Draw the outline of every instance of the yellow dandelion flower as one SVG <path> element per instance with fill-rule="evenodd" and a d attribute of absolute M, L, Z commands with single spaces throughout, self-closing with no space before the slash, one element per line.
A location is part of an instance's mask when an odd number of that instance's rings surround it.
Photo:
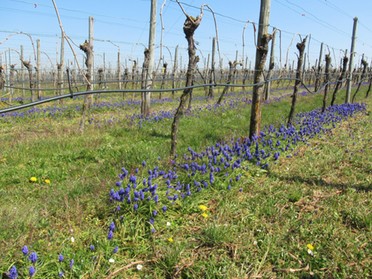
<path fill-rule="evenodd" d="M 307 248 L 312 251 L 315 249 L 313 245 L 311 244 L 307 244 Z"/>
<path fill-rule="evenodd" d="M 28 180 L 33 183 L 37 182 L 37 178 L 36 177 L 32 177 Z"/>
<path fill-rule="evenodd" d="M 209 209 L 204 205 L 199 205 L 198 208 L 203 211 L 205 211 Z"/>
<path fill-rule="evenodd" d="M 208 214 L 205 212 L 204 212 L 200 215 L 203 216 L 204 218 L 208 218 Z"/>
<path fill-rule="evenodd" d="M 173 243 L 174 241 L 172 237 L 170 237 L 166 240 L 168 240 L 168 242 Z"/>
<path fill-rule="evenodd" d="M 50 179 L 46 179 L 43 181 L 47 184 L 50 184 L 51 183 Z"/>

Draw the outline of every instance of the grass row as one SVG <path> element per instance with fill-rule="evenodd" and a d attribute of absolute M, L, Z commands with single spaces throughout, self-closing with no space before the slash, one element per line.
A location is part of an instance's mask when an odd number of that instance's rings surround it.
<path fill-rule="evenodd" d="M 158 278 L 181 276 L 185 278 L 242 278 L 250 276 L 292 276 L 317 274 L 344 277 L 352 273 L 368 275 L 370 227 L 369 193 L 358 191 L 370 187 L 371 162 L 370 141 L 365 135 L 371 134 L 371 118 L 362 115 L 353 123 L 346 124 L 334 135 L 314 140 L 310 146 L 304 146 L 297 151 L 299 155 L 291 159 L 286 159 L 271 168 L 268 176 L 258 169 L 250 171 L 241 182 L 240 190 L 221 193 L 216 191 L 202 193 L 167 216 L 167 220 L 161 220 L 164 227 L 153 235 L 144 234 L 143 222 L 135 216 L 119 229 L 123 243 L 113 243 L 106 240 L 108 222 L 107 191 L 115 184 L 120 167 L 125 166 L 132 172 L 144 160 L 150 164 L 167 163 L 171 119 L 165 119 L 157 123 L 144 122 L 142 126 L 121 121 L 108 126 L 88 126 L 84 134 L 77 133 L 78 117 L 73 116 L 55 119 L 45 118 L 36 122 L 21 120 L 4 123 L 0 140 L 4 143 L 0 156 L 1 171 L 0 188 L 3 199 L 1 209 L 0 249 L 4 252 L 0 259 L 0 270 L 8 270 L 13 261 L 22 261 L 21 247 L 28 244 L 33 250 L 52 255 L 39 264 L 51 265 L 50 270 L 58 270 L 57 255 L 63 250 L 66 255 L 86 261 L 76 263 L 70 276 L 85 278 L 103 278 L 107 275 Z M 230 110 L 224 109 L 201 113 L 196 116 L 182 118 L 178 154 L 186 153 L 188 147 L 197 150 L 232 137 L 237 138 L 247 136 L 249 113 L 248 105 Z M 264 106 L 264 124 L 281 124 L 289 110 L 289 99 Z M 299 110 L 307 111 L 321 106 L 321 96 L 301 97 Z M 117 244 L 125 248 L 115 255 L 115 264 L 107 262 Z M 204 218 L 198 208 L 201 203 L 208 207 L 208 218 Z M 92 243 L 106 252 L 100 254 L 89 249 Z M 308 254 L 307 243 L 315 246 L 314 256 Z M 92 255 L 97 257 L 96 265 L 88 266 Z M 38 177 L 37 183 L 29 183 L 29 177 Z M 339 239 L 333 245 L 331 239 L 336 235 Z M 97 120 L 104 115 L 114 113 L 96 114 Z M 137 265 L 144 265 L 140 272 Z M 343 243 L 344 247 L 337 247 L 338 243 Z M 52 279 L 54 274 L 44 275 Z"/>

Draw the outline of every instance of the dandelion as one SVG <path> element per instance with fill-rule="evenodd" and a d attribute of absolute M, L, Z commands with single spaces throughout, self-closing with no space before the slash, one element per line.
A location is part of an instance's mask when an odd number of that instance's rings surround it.
<path fill-rule="evenodd" d="M 38 179 L 37 178 L 33 176 L 34 177 L 32 177 L 28 180 L 32 183 L 38 182 L 37 181 Z"/>
<path fill-rule="evenodd" d="M 207 206 L 203 205 L 199 205 L 198 208 L 203 211 L 204 211 L 208 210 Z"/>
<path fill-rule="evenodd" d="M 32 277 L 34 276 L 32 275 L 34 275 L 36 270 L 34 266 L 31 266 L 29 269 L 29 276 Z"/>
<path fill-rule="evenodd" d="M 168 240 L 168 242 L 173 243 L 174 241 L 172 237 L 170 237 L 166 240 Z"/>
<path fill-rule="evenodd" d="M 136 267 L 138 271 L 141 271 L 143 269 L 143 265 L 139 264 L 136 266 Z"/>
<path fill-rule="evenodd" d="M 23 246 L 22 251 L 22 253 L 26 256 L 29 252 L 28 248 L 25 244 L 25 246 Z"/>
<path fill-rule="evenodd" d="M 204 218 L 208 218 L 208 214 L 205 212 L 204 212 L 200 215 L 203 216 Z"/>
<path fill-rule="evenodd" d="M 313 251 L 315 249 L 313 245 L 311 244 L 307 244 L 307 247 L 308 249 Z"/>
<path fill-rule="evenodd" d="M 44 182 L 49 185 L 51 183 L 50 179 L 45 179 Z"/>
<path fill-rule="evenodd" d="M 32 263 L 36 263 L 36 262 L 38 258 L 37 253 L 36 252 L 32 252 L 29 257 L 29 259 Z"/>
<path fill-rule="evenodd" d="M 313 245 L 311 244 L 307 244 L 306 248 L 307 246 L 307 253 L 312 256 L 314 256 L 314 249 L 315 249 Z"/>

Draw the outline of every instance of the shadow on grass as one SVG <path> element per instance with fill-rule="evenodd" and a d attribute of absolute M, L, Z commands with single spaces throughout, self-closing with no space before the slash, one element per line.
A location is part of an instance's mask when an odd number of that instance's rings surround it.
<path fill-rule="evenodd" d="M 149 134 L 151 137 L 160 138 L 170 139 L 171 135 L 168 133 L 162 133 L 155 130 L 152 130 Z"/>
<path fill-rule="evenodd" d="M 372 185 L 367 182 L 355 184 L 350 184 L 346 182 L 344 183 L 329 183 L 325 181 L 321 178 L 312 177 L 298 176 L 300 175 L 291 176 L 287 176 L 274 173 L 270 173 L 269 176 L 276 178 L 282 181 L 285 181 L 289 183 L 298 183 L 310 185 L 314 185 L 329 188 L 333 188 L 343 190 L 345 190 L 349 188 L 352 188 L 359 192 L 368 192 L 372 191 Z"/>

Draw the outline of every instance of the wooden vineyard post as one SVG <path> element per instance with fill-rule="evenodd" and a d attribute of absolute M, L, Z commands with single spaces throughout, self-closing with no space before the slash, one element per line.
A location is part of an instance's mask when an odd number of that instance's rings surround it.
<path fill-rule="evenodd" d="M 323 43 L 321 43 L 320 51 L 319 56 L 318 64 L 316 73 L 315 88 L 315 92 L 317 92 L 319 88 L 321 76 L 321 69 L 322 71 L 321 65 L 323 50 Z"/>
<path fill-rule="evenodd" d="M 61 95 L 63 94 L 64 76 L 64 49 L 65 41 L 64 36 L 64 31 L 61 31 L 61 37 L 60 56 L 60 63 L 57 63 L 57 95 Z M 63 99 L 62 99 L 59 101 L 61 105 L 63 103 Z"/>
<path fill-rule="evenodd" d="M 299 55 L 297 63 L 296 79 L 295 82 L 294 89 L 292 97 L 292 103 L 288 119 L 287 127 L 291 125 L 294 117 L 296 104 L 298 88 L 301 83 L 302 69 L 303 59 L 306 43 L 306 36 L 302 41 L 301 43 L 297 43 L 297 45 L 296 46 L 299 52 Z"/>
<path fill-rule="evenodd" d="M 118 88 L 121 90 L 122 89 L 121 74 L 120 56 L 120 50 L 118 47 L 117 60 L 117 72 Z"/>
<path fill-rule="evenodd" d="M 24 49 L 22 44 L 20 47 L 20 52 L 21 68 L 21 74 L 22 90 L 22 97 L 24 100 L 25 96 L 25 91 L 24 78 L 25 80 L 24 75 L 24 71 L 22 67 L 23 66 L 24 66 L 23 62 L 24 56 Z"/>
<path fill-rule="evenodd" d="M 270 55 L 269 68 L 266 79 L 267 79 L 267 81 L 265 89 L 265 101 L 267 101 L 269 99 L 271 87 L 271 75 L 275 65 L 274 58 L 275 41 L 276 33 L 276 28 L 273 29 L 273 30 L 271 46 Z"/>
<path fill-rule="evenodd" d="M 211 65 L 211 69 L 209 73 L 209 84 L 211 84 L 209 87 L 208 96 L 208 98 L 213 98 L 214 94 L 214 87 L 212 84 L 215 84 L 215 57 L 216 41 L 215 37 L 213 37 L 212 42 L 212 50 Z"/>
<path fill-rule="evenodd" d="M 132 90 L 137 89 L 136 77 L 137 69 L 137 60 L 133 60 L 132 63 L 133 61 L 131 72 L 132 88 L 131 88 Z M 132 95 L 132 100 L 134 100 L 134 92 Z"/>
<path fill-rule="evenodd" d="M 14 88 L 13 90 L 14 84 L 14 79 L 16 71 L 15 68 L 15 64 L 11 64 L 10 67 L 9 84 L 10 88 L 9 99 L 8 99 L 10 104 L 12 103 L 12 99 L 14 94 Z"/>
<path fill-rule="evenodd" d="M 354 51 L 356 38 L 356 34 L 358 18 L 356 17 L 355 16 L 354 20 L 352 37 L 350 58 L 349 67 L 349 72 L 347 80 L 347 85 L 346 94 L 345 103 L 350 103 L 350 99 L 352 82 L 353 66 L 354 55 L 355 55 Z"/>
<path fill-rule="evenodd" d="M 35 72 L 36 70 L 36 80 L 37 94 L 37 98 L 39 101 L 41 97 L 40 78 L 40 68 L 41 70 L 40 63 L 40 54 L 41 56 L 40 49 L 40 39 L 39 39 L 35 42 L 37 42 L 37 58 Z"/>
<path fill-rule="evenodd" d="M 325 85 L 323 98 L 322 113 L 324 113 L 326 108 L 327 94 L 328 94 L 329 84 L 330 79 L 329 78 L 329 68 L 331 63 L 331 59 L 330 54 L 327 54 L 325 57 L 326 64 L 325 67 L 325 79 L 324 81 Z"/>
<path fill-rule="evenodd" d="M 271 38 L 271 35 L 267 33 L 269 23 L 270 5 L 270 0 L 261 0 L 260 16 L 258 33 L 257 40 L 256 58 L 254 76 L 254 83 L 253 90 L 251 111 L 249 137 L 252 139 L 260 134 L 261 122 L 261 103 L 263 96 L 264 90 L 263 79 L 264 81 L 263 73 L 268 51 L 268 44 Z"/>
<path fill-rule="evenodd" d="M 149 50 L 147 47 L 144 51 L 144 60 L 142 65 L 141 80 L 141 89 L 146 89 L 147 78 L 149 63 Z M 141 95 L 141 115 L 144 116 L 145 116 L 145 104 L 146 102 L 145 97 L 145 93 L 144 91 Z"/>
<path fill-rule="evenodd" d="M 184 12 L 186 19 L 184 23 L 183 30 L 185 34 L 188 45 L 188 56 L 189 54 L 188 66 L 186 74 L 186 82 L 185 87 L 189 87 L 193 85 L 194 74 L 196 66 L 197 60 L 195 46 L 194 33 L 200 24 L 203 16 L 203 12 L 202 7 L 200 14 L 195 18 L 188 15 Z M 185 88 L 180 98 L 180 102 L 175 114 L 174 117 L 171 128 L 171 144 L 170 155 L 174 157 L 176 155 L 177 137 L 178 127 L 180 118 L 184 111 L 187 99 L 190 95 L 192 91 L 192 88 Z M 183 8 L 177 0 L 177 2 L 183 10 Z"/>
<path fill-rule="evenodd" d="M 157 0 L 151 0 L 150 21 L 149 41 L 148 46 L 148 66 L 146 70 L 146 72 L 145 79 L 146 77 L 145 89 L 147 90 L 151 88 L 153 84 L 153 79 L 154 57 L 155 59 L 154 53 L 155 45 L 156 23 L 156 8 Z M 145 91 L 144 93 L 143 91 L 143 96 L 142 100 L 143 104 L 141 106 L 142 110 L 141 112 L 143 116 L 147 117 L 150 113 L 151 92 L 147 91 Z"/>

